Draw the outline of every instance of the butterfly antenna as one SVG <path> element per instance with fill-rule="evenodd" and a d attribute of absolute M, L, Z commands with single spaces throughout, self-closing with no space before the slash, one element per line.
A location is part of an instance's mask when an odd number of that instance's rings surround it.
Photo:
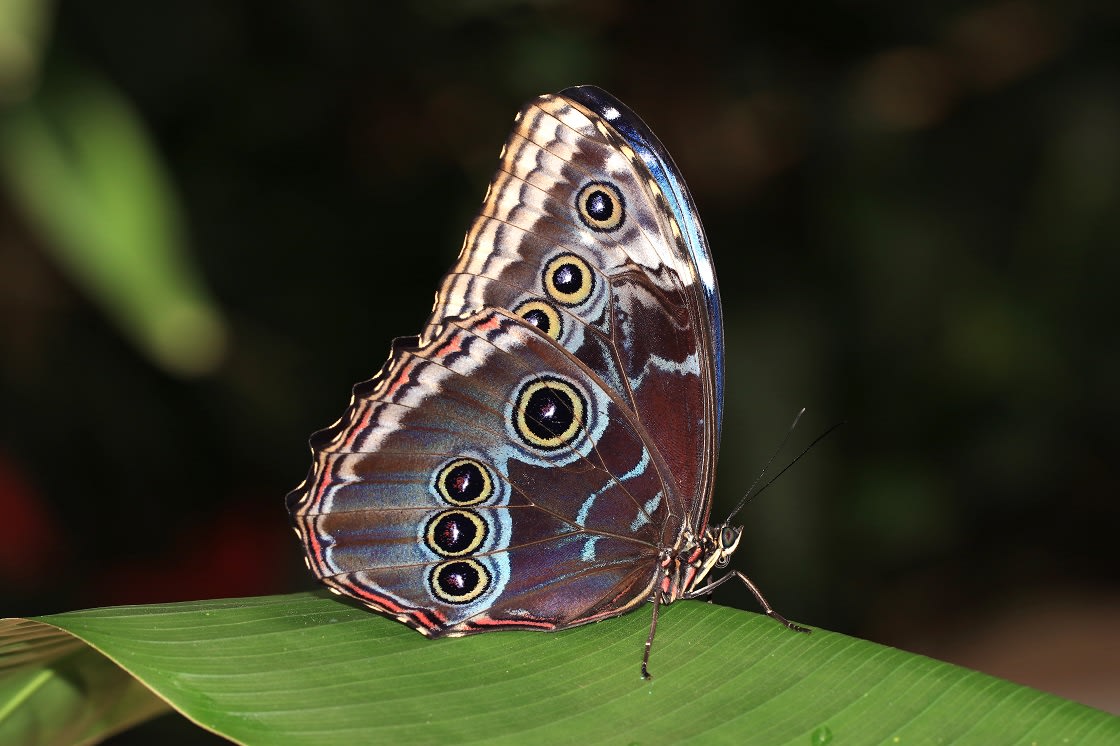
<path fill-rule="evenodd" d="M 787 443 L 793 431 L 806 410 L 802 408 L 795 417 L 785 435 L 773 453 L 766 462 L 759 474 L 735 507 L 728 515 L 726 520 L 729 521 L 736 514 L 751 500 L 760 495 L 822 440 L 847 422 L 839 421 L 828 428 L 814 439 L 784 467 L 757 490 L 754 489 L 764 477 L 771 464 Z"/>
<path fill-rule="evenodd" d="M 738 503 L 728 516 L 728 520 L 736 514 L 753 496 L 753 491 L 763 478 L 767 472 L 772 463 L 785 446 L 794 430 L 798 424 L 800 419 L 807 409 L 803 407 L 796 415 L 787 432 L 771 455 L 767 460 L 761 470 Z"/>

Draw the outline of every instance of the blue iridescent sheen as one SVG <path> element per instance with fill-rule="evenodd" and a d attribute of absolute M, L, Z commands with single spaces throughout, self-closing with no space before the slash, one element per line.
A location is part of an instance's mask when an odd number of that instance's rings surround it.
<path fill-rule="evenodd" d="M 724 400 L 724 339 L 721 302 L 709 245 L 688 187 L 668 152 L 641 118 L 615 97 L 600 88 L 589 84 L 565 89 L 559 94 L 582 104 L 598 114 L 623 136 L 642 160 L 670 203 L 671 208 L 681 226 L 688 253 L 696 267 L 702 287 L 714 344 L 713 359 L 716 369 L 716 391 L 717 445 L 722 427 Z"/>

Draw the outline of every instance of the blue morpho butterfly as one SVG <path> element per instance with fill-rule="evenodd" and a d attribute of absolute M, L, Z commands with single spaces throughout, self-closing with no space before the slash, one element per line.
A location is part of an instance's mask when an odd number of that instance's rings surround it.
<path fill-rule="evenodd" d="M 723 405 L 723 341 L 721 307 L 711 255 L 689 191 L 669 155 L 647 126 L 621 102 L 596 87 L 582 86 L 539 97 L 519 112 L 479 215 L 465 237 L 458 261 L 443 281 L 431 316 L 419 337 L 397 338 L 387 362 L 373 379 L 355 387 L 350 405 L 338 422 L 312 436 L 313 463 L 305 482 L 287 497 L 288 510 L 312 571 L 330 588 L 433 637 L 516 629 L 557 630 L 616 616 L 652 600 L 653 618 L 641 669 L 645 677 L 660 605 L 704 595 L 733 577 L 745 583 L 767 614 L 793 630 L 806 631 L 775 612 L 752 581 L 736 570 L 712 579 L 712 569 L 726 567 L 742 536 L 742 526 L 708 524 Z"/>

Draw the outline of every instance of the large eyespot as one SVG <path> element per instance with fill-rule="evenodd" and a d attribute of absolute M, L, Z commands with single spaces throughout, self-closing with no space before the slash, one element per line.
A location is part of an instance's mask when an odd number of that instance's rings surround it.
<path fill-rule="evenodd" d="M 468 458 L 454 459 L 445 465 L 437 472 L 433 486 L 436 493 L 440 498 L 453 505 L 465 507 L 481 504 L 490 498 L 494 493 L 494 480 L 489 470 L 478 461 Z"/>
<path fill-rule="evenodd" d="M 461 559 L 444 562 L 434 567 L 429 576 L 429 587 L 436 597 L 450 604 L 466 604 L 479 597 L 491 584 L 491 576 L 482 564 L 472 559 Z"/>
<path fill-rule="evenodd" d="M 581 431 L 587 411 L 586 397 L 571 383 L 552 377 L 541 377 L 532 380 L 523 385 L 516 395 L 512 412 L 514 432 L 525 442 L 538 449 L 551 450 L 562 448 L 572 443 Z"/>
<path fill-rule="evenodd" d="M 542 301 L 536 300 L 531 300 L 523 303 L 514 310 L 515 314 L 524 319 L 548 336 L 558 341 L 562 332 L 562 323 L 559 312 L 550 305 Z"/>
<path fill-rule="evenodd" d="M 621 191 L 614 185 L 606 182 L 594 181 L 582 187 L 577 194 L 576 199 L 577 211 L 582 222 L 589 228 L 597 232 L 607 232 L 616 230 L 623 224 L 625 217 L 625 204 Z"/>
<path fill-rule="evenodd" d="M 574 306 L 584 302 L 592 293 L 595 283 L 595 275 L 590 266 L 581 258 L 573 254 L 567 253 L 557 256 L 546 263 L 542 276 L 542 284 L 549 297 L 564 305 Z"/>
<path fill-rule="evenodd" d="M 434 515 L 427 523 L 424 533 L 425 544 L 434 552 L 445 557 L 461 557 L 478 549 L 485 541 L 489 532 L 486 522 L 473 512 L 461 510 L 447 510 Z"/>

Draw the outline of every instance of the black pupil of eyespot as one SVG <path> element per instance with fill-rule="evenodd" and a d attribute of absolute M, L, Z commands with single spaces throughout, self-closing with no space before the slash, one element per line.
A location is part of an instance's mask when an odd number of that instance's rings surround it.
<path fill-rule="evenodd" d="M 558 290 L 564 293 L 573 293 L 578 291 L 582 287 L 583 281 L 583 274 L 581 269 L 574 264 L 563 264 L 556 269 L 553 274 L 553 283 Z"/>
<path fill-rule="evenodd" d="M 480 496 L 484 487 L 484 481 L 478 467 L 473 464 L 461 464 L 450 470 L 445 481 L 448 493 L 463 501 L 475 499 Z"/>
<path fill-rule="evenodd" d="M 469 546 L 475 541 L 477 534 L 477 526 L 471 521 L 460 515 L 451 514 L 440 518 L 435 527 L 434 533 L 436 542 L 440 548 L 448 552 L 458 552 Z"/>
<path fill-rule="evenodd" d="M 542 310 L 534 309 L 524 314 L 523 318 L 531 324 L 545 332 L 550 331 L 550 324 L 548 316 Z"/>
<path fill-rule="evenodd" d="M 530 397 L 527 408 L 527 426 L 538 438 L 547 439 L 566 432 L 572 424 L 574 419 L 573 408 L 569 399 L 563 394 L 555 389 L 544 387 L 534 392 Z"/>
<path fill-rule="evenodd" d="M 477 570 L 466 562 L 455 562 L 446 566 L 439 574 L 438 581 L 445 591 L 451 594 L 461 593 L 474 587 L 479 581 L 479 576 Z"/>
<path fill-rule="evenodd" d="M 587 212 L 594 220 L 602 222 L 609 220 L 613 214 L 614 210 L 614 206 L 612 198 L 605 191 L 599 190 L 595 190 L 588 195 L 585 204 Z"/>

